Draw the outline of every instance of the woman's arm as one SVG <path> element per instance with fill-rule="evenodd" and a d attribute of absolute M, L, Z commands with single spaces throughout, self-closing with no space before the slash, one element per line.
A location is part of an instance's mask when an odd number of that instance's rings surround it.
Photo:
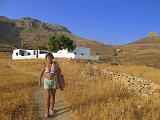
<path fill-rule="evenodd" d="M 42 69 L 41 69 L 39 81 L 39 85 L 41 88 L 41 82 L 45 69 L 45 65 L 43 65 Z"/>

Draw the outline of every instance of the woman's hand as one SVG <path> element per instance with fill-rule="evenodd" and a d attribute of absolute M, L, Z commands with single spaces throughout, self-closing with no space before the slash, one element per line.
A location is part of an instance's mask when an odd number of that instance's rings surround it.
<path fill-rule="evenodd" d="M 41 80 L 45 70 L 45 66 L 44 64 L 41 70 L 39 81 L 39 87 L 41 87 Z"/>
<path fill-rule="evenodd" d="M 41 87 L 41 82 L 39 82 L 39 87 Z"/>

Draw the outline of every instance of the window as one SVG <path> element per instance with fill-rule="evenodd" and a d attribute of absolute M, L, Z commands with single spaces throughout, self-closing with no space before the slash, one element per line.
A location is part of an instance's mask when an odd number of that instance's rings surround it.
<path fill-rule="evenodd" d="M 16 56 L 18 56 L 18 52 L 16 52 Z"/>
<path fill-rule="evenodd" d="M 39 54 L 46 54 L 48 52 L 46 51 L 40 51 Z"/>
<path fill-rule="evenodd" d="M 75 52 L 74 54 L 76 54 Z"/>
<path fill-rule="evenodd" d="M 32 54 L 30 53 L 28 53 L 28 56 Z"/>
<path fill-rule="evenodd" d="M 81 55 L 84 55 L 82 52 Z"/>

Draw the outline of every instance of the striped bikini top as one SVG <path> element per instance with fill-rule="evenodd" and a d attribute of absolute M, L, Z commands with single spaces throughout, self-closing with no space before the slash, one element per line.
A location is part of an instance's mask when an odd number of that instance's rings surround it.
<path fill-rule="evenodd" d="M 49 68 L 47 65 L 45 68 L 45 72 L 48 73 L 53 74 L 57 73 L 57 68 L 55 64 L 56 63 L 52 63 L 51 67 Z"/>

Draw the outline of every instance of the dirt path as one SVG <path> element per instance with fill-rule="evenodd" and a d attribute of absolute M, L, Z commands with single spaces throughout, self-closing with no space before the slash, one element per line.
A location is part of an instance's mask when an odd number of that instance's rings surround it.
<path fill-rule="evenodd" d="M 49 120 L 71 120 L 71 116 L 69 115 L 71 115 L 70 111 L 71 113 L 69 106 L 67 106 L 64 100 L 63 96 L 63 92 L 59 90 L 57 90 L 56 96 L 55 109 L 57 112 L 52 116 L 48 116 L 50 117 L 46 119 Z M 43 120 L 44 118 L 44 110 L 45 106 L 44 101 L 44 93 L 43 88 L 39 88 L 41 89 L 39 90 L 35 93 L 35 104 L 38 111 L 39 120 Z"/>
<path fill-rule="evenodd" d="M 70 108 L 65 102 L 63 94 L 63 91 L 57 90 L 56 97 L 55 106 L 55 110 L 57 111 L 54 115 L 49 117 L 48 119 L 47 117 L 47 120 L 72 120 L 71 117 L 71 112 Z M 44 99 L 44 92 L 43 94 L 44 90 L 42 86 L 41 88 L 38 88 L 36 92 L 35 92 L 33 96 L 34 96 L 33 101 L 33 106 L 35 110 L 38 114 L 38 120 L 43 120 L 45 119 L 44 116 L 44 110 L 45 106 Z M 1 61 L 0 59 L 0 63 L 1 63 L 5 64 L 9 66 L 15 70 L 19 72 L 26 73 L 24 74 L 28 74 L 38 77 L 39 75 L 37 73 L 29 72 L 26 71 L 18 68 L 12 64 L 8 63 L 9 62 Z"/>

